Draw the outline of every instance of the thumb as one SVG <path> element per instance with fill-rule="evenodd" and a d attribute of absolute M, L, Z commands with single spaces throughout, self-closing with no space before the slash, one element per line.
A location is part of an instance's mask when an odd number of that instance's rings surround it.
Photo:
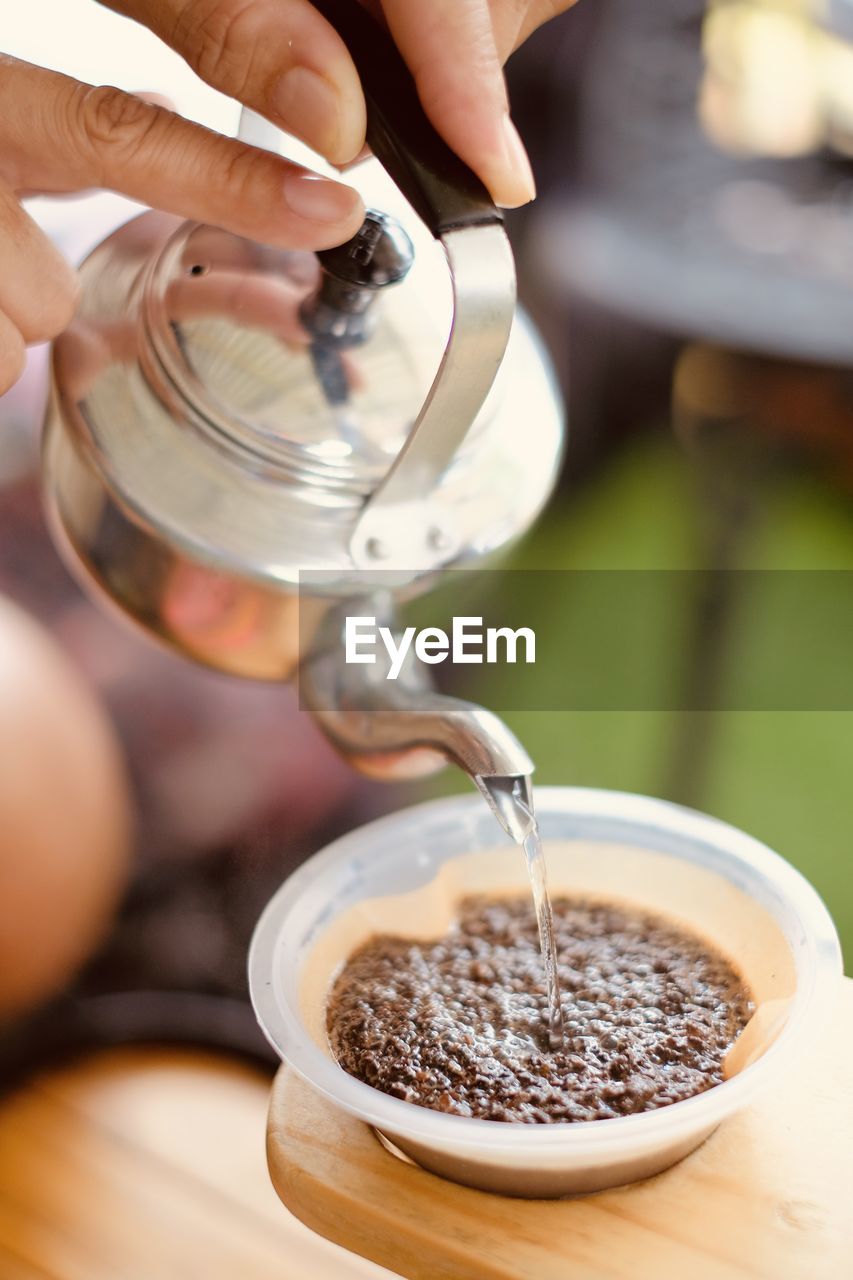
<path fill-rule="evenodd" d="M 514 208 L 535 197 L 535 184 L 525 149 L 511 119 L 500 54 L 496 45 L 492 11 L 500 8 L 486 0 L 429 0 L 428 4 L 413 4 L 408 0 L 381 0 L 388 26 L 416 81 L 421 101 L 430 119 L 449 145 L 480 175 L 497 203 Z M 524 6 L 514 0 L 503 17 L 502 32 L 506 31 L 506 19 L 519 15 Z"/>
<path fill-rule="evenodd" d="M 179 216 L 220 226 L 240 235 L 284 247 L 316 249 L 338 244 L 356 232 L 363 216 L 362 201 L 353 189 L 315 175 L 272 154 L 223 137 L 156 104 L 111 87 L 94 87 L 23 62 L 0 56 L 0 177 L 15 190 L 70 191 L 102 186 Z"/>

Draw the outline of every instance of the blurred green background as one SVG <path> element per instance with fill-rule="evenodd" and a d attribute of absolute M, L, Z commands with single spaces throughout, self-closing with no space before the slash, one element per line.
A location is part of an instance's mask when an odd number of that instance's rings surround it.
<path fill-rule="evenodd" d="M 849 780 L 853 746 L 853 713 L 842 711 L 766 711 L 664 712 L 614 711 L 507 711 L 505 717 L 537 763 L 537 783 L 584 785 L 642 792 L 687 803 L 737 825 L 783 854 L 815 884 L 836 919 L 850 970 L 853 956 L 853 870 L 849 857 L 853 812 Z M 707 503 L 703 491 L 702 463 L 678 446 L 668 429 L 632 440 L 608 458 L 589 481 L 573 492 L 558 494 L 535 530 L 508 560 L 510 569 L 695 569 L 706 564 Z M 828 475 L 798 460 L 762 471 L 758 482 L 741 473 L 741 486 L 749 500 L 749 516 L 740 518 L 734 564 L 743 569 L 853 569 L 853 517 L 847 492 Z M 758 616 L 726 640 L 757 662 L 772 648 L 772 660 L 781 665 L 797 637 L 783 619 Z M 660 680 L 683 680 L 684 618 L 658 618 L 658 633 L 671 638 L 656 648 Z M 549 627 L 570 629 L 572 602 L 555 596 L 548 604 Z M 439 792 L 463 790 L 467 782 L 450 769 L 434 785 Z M 852 657 L 842 631 L 834 638 L 838 671 L 846 669 Z M 536 678 L 546 690 L 555 675 L 537 666 Z M 724 525 L 732 509 L 723 508 Z"/>

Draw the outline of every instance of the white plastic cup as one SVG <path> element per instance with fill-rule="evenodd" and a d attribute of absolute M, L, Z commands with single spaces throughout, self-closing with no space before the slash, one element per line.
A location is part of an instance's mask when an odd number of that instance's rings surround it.
<path fill-rule="evenodd" d="M 816 1035 L 838 997 L 842 971 L 839 941 L 831 919 L 818 894 L 792 866 L 764 845 L 725 823 L 664 801 L 621 793 L 576 788 L 537 788 L 535 800 L 552 892 L 592 896 L 651 910 L 699 934 L 730 959 L 748 982 L 757 1005 L 777 999 L 784 1014 L 780 1030 L 750 1065 L 709 1091 L 656 1110 L 612 1119 L 549 1125 L 527 1125 L 441 1114 L 389 1096 L 345 1073 L 332 1058 L 325 1031 L 325 1001 L 333 980 L 353 949 L 377 931 L 436 938 L 452 921 L 456 902 L 467 893 L 528 892 L 524 855 L 502 832 L 479 796 L 454 797 L 413 807 L 362 827 L 321 851 L 290 876 L 268 905 L 256 929 L 249 960 L 250 991 L 259 1023 L 285 1062 L 332 1103 L 364 1121 L 422 1167 L 467 1185 L 519 1196 L 544 1197 L 594 1191 L 656 1174 L 696 1148 L 722 1121 L 749 1102 Z"/>

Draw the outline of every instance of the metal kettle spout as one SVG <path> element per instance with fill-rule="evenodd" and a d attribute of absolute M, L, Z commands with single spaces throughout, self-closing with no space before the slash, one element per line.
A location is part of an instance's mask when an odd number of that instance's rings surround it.
<path fill-rule="evenodd" d="M 396 680 L 388 680 L 384 663 L 345 665 L 338 650 L 317 653 L 307 660 L 300 674 L 300 696 L 322 730 L 353 767 L 366 774 L 389 781 L 426 775 L 451 762 L 463 770 L 480 789 L 504 830 L 515 840 L 521 843 L 533 827 L 532 798 L 530 780 L 534 765 L 519 741 L 498 716 L 477 704 L 438 693 L 414 664 L 406 664 Z"/>

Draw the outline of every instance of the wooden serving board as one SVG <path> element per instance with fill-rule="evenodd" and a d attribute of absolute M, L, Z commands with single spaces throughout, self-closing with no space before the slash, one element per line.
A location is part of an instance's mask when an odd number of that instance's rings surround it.
<path fill-rule="evenodd" d="M 268 1123 L 268 1160 L 274 1187 L 288 1209 L 319 1234 L 411 1280 L 853 1280 L 853 981 L 847 981 L 828 1033 L 752 1107 L 725 1123 L 701 1148 L 674 1168 L 645 1182 L 575 1200 L 527 1202 L 460 1187 L 400 1161 L 385 1150 L 368 1127 L 334 1108 L 285 1067 L 275 1081 Z"/>

